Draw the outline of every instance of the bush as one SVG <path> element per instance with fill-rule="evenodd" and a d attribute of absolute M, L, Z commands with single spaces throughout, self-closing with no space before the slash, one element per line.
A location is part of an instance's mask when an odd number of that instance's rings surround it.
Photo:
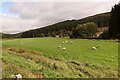
<path fill-rule="evenodd" d="M 72 30 L 72 37 L 75 38 L 92 38 L 96 36 L 96 32 L 98 31 L 98 28 L 96 24 L 92 22 L 84 24 L 79 24 L 76 28 Z"/>

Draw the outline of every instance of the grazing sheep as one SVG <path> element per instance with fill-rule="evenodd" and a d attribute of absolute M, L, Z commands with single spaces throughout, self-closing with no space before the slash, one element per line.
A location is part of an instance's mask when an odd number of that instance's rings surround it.
<path fill-rule="evenodd" d="M 62 50 L 66 50 L 65 46 L 64 48 L 63 46 Z"/>
<path fill-rule="evenodd" d="M 21 79 L 22 77 L 22 75 L 20 74 L 15 75 L 16 77 L 16 79 Z"/>
<path fill-rule="evenodd" d="M 67 39 L 65 42 L 67 43 Z"/>
<path fill-rule="evenodd" d="M 97 48 L 96 47 L 92 47 L 92 50 L 97 50 Z"/>
<path fill-rule="evenodd" d="M 21 44 L 23 44 L 22 42 Z"/>
<path fill-rule="evenodd" d="M 100 48 L 102 46 L 99 45 L 95 48 Z"/>
<path fill-rule="evenodd" d="M 62 42 L 63 44 L 65 43 L 63 42 Z"/>
<path fill-rule="evenodd" d="M 58 48 L 61 48 L 61 46 L 58 46 Z"/>
<path fill-rule="evenodd" d="M 73 41 L 71 41 L 71 44 L 73 44 Z"/>

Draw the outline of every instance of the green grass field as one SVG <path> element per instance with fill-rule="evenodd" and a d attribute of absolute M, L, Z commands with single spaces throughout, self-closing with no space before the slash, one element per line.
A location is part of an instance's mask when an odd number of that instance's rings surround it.
<path fill-rule="evenodd" d="M 24 78 L 86 78 L 90 77 L 95 78 L 114 78 L 118 77 L 118 43 L 112 40 L 91 40 L 75 39 L 71 39 L 51 38 L 47 37 L 49 38 L 33 38 L 19 39 L 7 40 L 3 40 L 2 45 L 3 48 L 1 49 L 3 50 L 2 55 L 3 70 L 2 75 L 3 78 L 9 78 L 14 77 L 15 74 L 22 74 Z M 90 49 L 94 46 L 97 47 L 98 45 L 102 46 L 96 50 L 95 50 Z M 67 50 L 63 50 L 59 48 L 58 48 L 58 46 L 65 47 L 66 49 Z M 73 41 L 73 44 L 71 44 L 71 41 Z M 64 44 L 62 43 L 64 40 Z M 67 39 L 67 42 L 65 42 L 66 41 Z"/>

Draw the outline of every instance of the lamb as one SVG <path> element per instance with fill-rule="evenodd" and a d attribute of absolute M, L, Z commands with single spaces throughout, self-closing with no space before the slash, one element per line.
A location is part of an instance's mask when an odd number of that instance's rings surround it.
<path fill-rule="evenodd" d="M 92 47 L 92 50 L 97 50 L 97 48 L 96 47 Z"/>
<path fill-rule="evenodd" d="M 58 48 L 61 48 L 61 46 L 58 46 Z"/>
<path fill-rule="evenodd" d="M 22 75 L 20 74 L 15 75 L 16 77 L 16 79 L 21 79 L 22 77 Z"/>
<path fill-rule="evenodd" d="M 65 46 L 64 48 L 63 46 L 62 50 L 66 50 Z"/>
<path fill-rule="evenodd" d="M 62 42 L 63 44 L 65 43 L 63 42 Z"/>

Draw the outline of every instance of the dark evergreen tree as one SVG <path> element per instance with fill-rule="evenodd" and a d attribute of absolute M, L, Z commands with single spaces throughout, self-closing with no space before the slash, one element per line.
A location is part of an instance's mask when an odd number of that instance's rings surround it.
<path fill-rule="evenodd" d="M 109 29 L 109 33 L 111 38 L 120 38 L 120 1 L 117 5 L 115 4 L 111 11 L 110 25 Z"/>

